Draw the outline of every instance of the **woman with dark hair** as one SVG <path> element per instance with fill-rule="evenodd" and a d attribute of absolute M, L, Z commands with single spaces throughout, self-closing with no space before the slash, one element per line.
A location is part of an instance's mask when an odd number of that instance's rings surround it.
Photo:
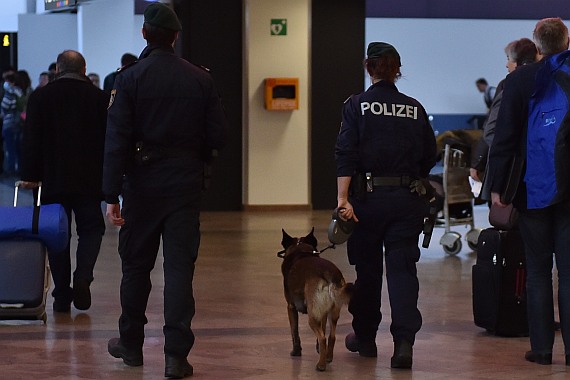
<path fill-rule="evenodd" d="M 392 45 L 382 42 L 373 42 L 368 47 L 364 65 L 373 83 L 367 91 L 350 97 L 343 106 L 341 128 L 336 142 L 335 155 L 337 164 L 338 208 L 342 219 L 353 219 L 357 222 L 347 244 L 349 262 L 355 266 L 357 276 L 355 293 L 349 304 L 349 311 L 353 316 L 352 324 L 354 331 L 346 337 L 345 343 L 348 350 L 367 357 L 377 357 L 376 335 L 382 315 L 380 310 L 384 259 L 385 263 L 392 321 L 390 329 L 394 343 L 394 354 L 391 360 L 391 368 L 412 368 L 412 347 L 422 322 L 421 314 L 417 307 L 419 287 L 416 264 L 420 256 L 418 242 L 427 208 L 426 194 L 429 187 L 427 177 L 436 160 L 436 146 L 434 134 L 423 106 L 416 100 L 398 91 L 395 83 L 401 75 L 400 55 Z"/>

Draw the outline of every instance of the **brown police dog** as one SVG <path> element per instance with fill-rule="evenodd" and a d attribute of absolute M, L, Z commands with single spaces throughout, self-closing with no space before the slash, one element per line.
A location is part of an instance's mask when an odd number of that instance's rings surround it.
<path fill-rule="evenodd" d="M 299 238 L 291 237 L 282 229 L 283 237 L 281 244 L 285 250 L 278 254 L 284 259 L 281 267 L 284 280 L 284 292 L 286 300 L 293 344 L 292 356 L 300 356 L 302 348 L 299 335 L 298 322 L 298 313 L 308 314 L 309 325 L 317 337 L 317 352 L 321 355 L 315 369 L 323 372 L 326 368 L 326 363 L 333 361 L 333 353 L 336 337 L 336 327 L 342 306 L 348 303 L 353 291 L 353 283 L 347 283 L 339 269 L 331 262 L 320 257 L 313 229 L 307 236 Z M 330 324 L 330 331 L 327 344 L 326 335 L 327 318 Z"/>

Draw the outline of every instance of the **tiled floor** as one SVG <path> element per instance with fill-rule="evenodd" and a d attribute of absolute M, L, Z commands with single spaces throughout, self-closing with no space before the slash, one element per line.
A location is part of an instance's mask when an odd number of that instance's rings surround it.
<path fill-rule="evenodd" d="M 471 271 L 476 255 L 465 246 L 458 256 L 447 256 L 438 243 L 443 229 L 436 229 L 429 249 L 423 251 L 418 267 L 420 280 L 420 307 L 424 322 L 416 340 L 413 370 L 391 370 L 389 364 L 392 348 L 389 326 L 389 305 L 385 301 L 383 307 L 384 319 L 377 335 L 378 359 L 363 358 L 346 350 L 343 343 L 345 335 L 351 331 L 349 313 L 343 309 L 338 329 L 338 342 L 333 363 L 322 373 L 316 371 L 315 338 L 308 326 L 306 315 L 300 317 L 301 337 L 304 349 L 302 357 L 290 357 L 291 344 L 280 270 L 281 260 L 275 255 L 280 248 L 282 226 L 292 235 L 306 234 L 313 225 L 321 247 L 325 247 L 326 231 L 330 218 L 329 211 L 301 212 L 207 212 L 202 215 L 202 244 L 194 282 L 197 311 L 193 324 L 197 341 L 188 359 L 194 366 L 196 379 L 516 379 L 570 379 L 570 372 L 564 364 L 563 346 L 557 333 L 553 366 L 542 366 L 526 362 L 522 356 L 529 347 L 528 338 L 503 338 L 492 336 L 474 325 L 472 316 Z M 86 313 L 72 309 L 70 314 L 53 314 L 52 299 L 48 298 L 48 319 L 46 325 L 36 322 L 0 321 L 0 379 L 161 379 L 164 371 L 162 344 L 162 279 L 160 255 L 153 276 L 153 289 L 149 304 L 143 367 L 131 368 L 107 354 L 107 340 L 118 334 L 120 263 L 117 253 L 117 229 L 108 225 L 92 285 L 93 305 Z M 337 264 L 349 281 L 354 280 L 354 270 L 347 262 L 345 245 L 326 252 L 322 255 Z M 1 204 L 11 204 L 12 188 L 5 179 L 0 187 Z M 486 206 L 477 206 L 475 218 L 478 227 L 488 227 Z M 468 230 L 461 226 L 454 229 L 464 235 Z M 30 199 L 24 195 L 23 204 Z"/>

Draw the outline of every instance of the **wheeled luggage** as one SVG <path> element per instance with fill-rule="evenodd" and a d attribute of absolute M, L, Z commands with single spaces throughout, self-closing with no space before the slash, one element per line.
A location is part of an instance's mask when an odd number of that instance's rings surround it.
<path fill-rule="evenodd" d="M 61 204 L 55 204 L 41 205 L 41 184 L 34 190 L 36 195 L 36 204 L 29 206 L 21 206 L 17 207 L 18 194 L 18 190 L 22 183 L 19 181 L 15 183 L 14 200 L 13 206 L 0 206 L 0 240 L 15 238 L 30 239 L 40 239 L 47 247 L 50 252 L 58 252 L 64 250 L 69 241 L 69 230 L 67 214 L 64 208 Z"/>
<path fill-rule="evenodd" d="M 46 314 L 46 301 L 50 277 L 46 247 L 40 240 L 26 240 L 15 239 L 0 241 L 0 319 L 29 320 L 41 320 L 45 323 L 47 319 Z"/>
<path fill-rule="evenodd" d="M 40 206 L 41 184 L 37 189 L 35 205 L 30 207 L 17 207 L 17 194 L 22 182 L 16 182 L 13 207 L 1 207 L 0 236 L 0 320 L 10 319 L 17 320 L 41 320 L 45 323 L 47 319 L 46 314 L 46 299 L 50 284 L 50 274 L 47 253 L 47 249 L 60 250 L 64 248 L 68 240 L 67 215 L 61 205 L 54 205 Z"/>
<path fill-rule="evenodd" d="M 518 230 L 502 231 L 495 228 L 489 228 L 482 231 L 478 240 L 477 260 L 472 269 L 472 287 L 474 321 L 477 326 L 484 328 L 491 333 L 501 336 L 528 336 L 525 259 L 522 239 Z"/>

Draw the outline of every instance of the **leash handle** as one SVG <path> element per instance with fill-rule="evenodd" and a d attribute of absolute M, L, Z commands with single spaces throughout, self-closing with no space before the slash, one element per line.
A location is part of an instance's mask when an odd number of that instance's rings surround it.
<path fill-rule="evenodd" d="M 334 244 L 335 243 L 331 244 L 323 249 L 319 251 L 319 253 L 323 253 L 325 251 L 329 249 L 336 249 L 336 245 Z"/>

